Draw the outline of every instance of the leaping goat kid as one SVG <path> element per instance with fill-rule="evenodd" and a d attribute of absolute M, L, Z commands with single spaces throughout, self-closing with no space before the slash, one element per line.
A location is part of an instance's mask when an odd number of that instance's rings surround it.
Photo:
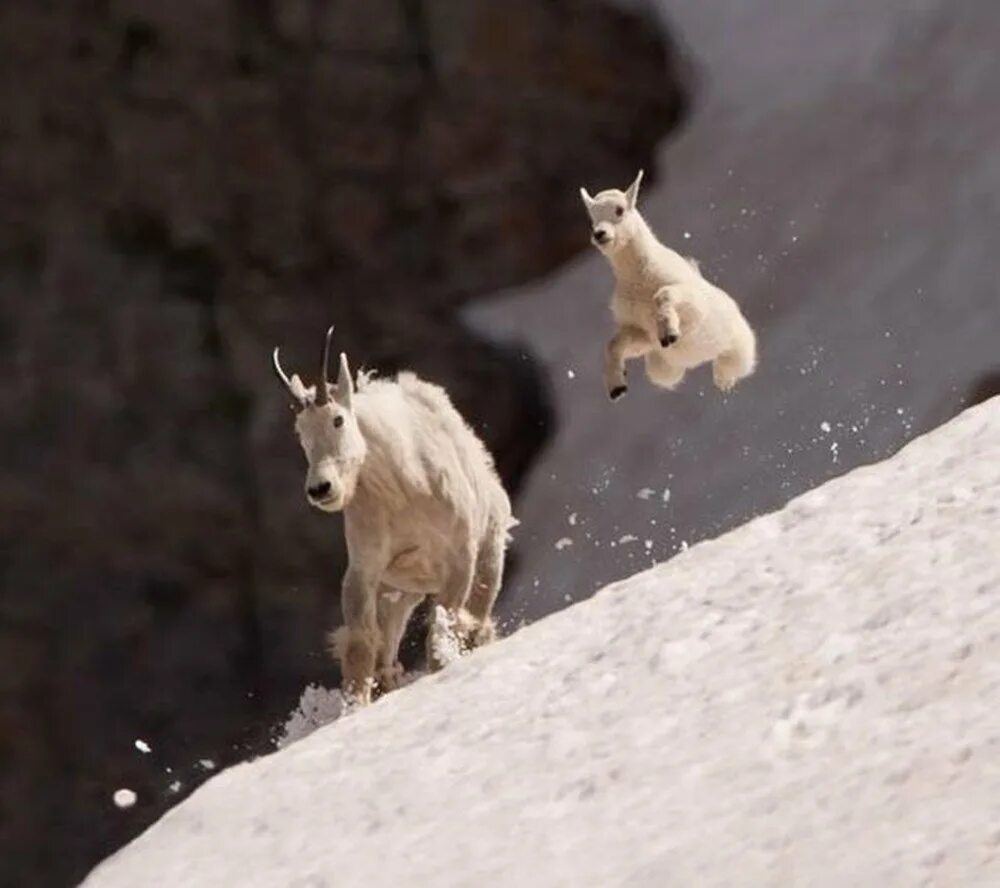
<path fill-rule="evenodd" d="M 643 356 L 648 379 L 657 386 L 673 390 L 682 380 L 686 371 L 711 360 L 714 382 L 725 393 L 756 368 L 756 337 L 733 298 L 703 277 L 696 263 L 661 244 L 636 208 L 642 170 L 625 192 L 615 189 L 605 190 L 592 197 L 584 187 L 579 190 L 591 220 L 592 242 L 611 263 L 616 282 L 611 307 L 617 328 L 605 351 L 604 378 L 609 397 L 614 401 L 627 392 L 625 360 Z"/>

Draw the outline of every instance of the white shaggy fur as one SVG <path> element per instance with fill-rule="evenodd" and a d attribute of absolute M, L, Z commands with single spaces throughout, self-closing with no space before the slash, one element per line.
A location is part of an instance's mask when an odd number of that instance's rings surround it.
<path fill-rule="evenodd" d="M 618 329 L 606 347 L 604 377 L 608 394 L 614 401 L 627 391 L 625 360 L 643 356 L 648 380 L 661 387 L 674 390 L 688 370 L 711 360 L 715 385 L 725 393 L 756 368 L 756 345 L 754 333 L 731 296 L 703 278 L 697 263 L 662 245 L 636 208 L 642 171 L 625 192 L 611 188 L 591 197 L 584 187 L 579 189 L 592 223 L 592 242 L 609 260 L 617 282 L 610 306 Z"/>
<path fill-rule="evenodd" d="M 491 613 L 501 583 L 508 530 L 515 525 L 510 504 L 486 448 L 459 415 L 444 390 L 404 371 L 394 380 L 359 375 L 355 389 L 345 355 L 341 354 L 338 380 L 325 403 L 316 404 L 315 387 L 305 388 L 297 375 L 288 380 L 279 366 L 275 349 L 275 368 L 300 406 L 295 426 L 308 462 L 306 496 L 311 505 L 328 512 L 343 510 L 349 562 L 341 589 L 345 626 L 332 634 L 333 649 L 341 664 L 345 697 L 366 704 L 376 680 L 383 691 L 394 689 L 402 674 L 397 651 L 412 611 L 426 595 L 435 600 L 427 642 L 429 667 L 444 666 L 440 653 L 456 635 L 463 650 L 484 644 L 494 637 Z"/>

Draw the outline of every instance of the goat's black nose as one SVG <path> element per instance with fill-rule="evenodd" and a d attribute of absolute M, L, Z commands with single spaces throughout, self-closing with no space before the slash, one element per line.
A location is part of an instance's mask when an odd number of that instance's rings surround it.
<path fill-rule="evenodd" d="M 327 496 L 331 489 L 331 483 L 327 481 L 328 482 L 322 482 L 308 488 L 307 491 L 309 497 L 315 500 L 321 500 Z"/>
<path fill-rule="evenodd" d="M 594 239 L 598 242 L 603 243 L 608 237 L 607 232 L 602 229 L 594 229 L 593 234 Z"/>

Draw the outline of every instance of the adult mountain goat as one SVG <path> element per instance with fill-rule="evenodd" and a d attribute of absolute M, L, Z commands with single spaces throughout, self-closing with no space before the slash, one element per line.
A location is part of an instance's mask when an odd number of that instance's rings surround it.
<path fill-rule="evenodd" d="M 517 523 L 488 451 L 457 412 L 444 390 L 405 371 L 392 381 L 359 374 L 356 387 L 343 353 L 335 387 L 327 381 L 332 326 L 325 337 L 319 384 L 307 388 L 297 374 L 289 378 L 280 365 L 277 347 L 273 354 L 273 368 L 293 398 L 297 410 L 295 428 L 308 463 L 304 492 L 310 505 L 325 512 L 343 511 L 349 561 L 342 585 L 342 607 L 345 625 L 332 634 L 333 649 L 341 664 L 345 697 L 366 704 L 376 680 L 384 692 L 395 687 L 402 675 L 397 650 L 414 608 L 428 595 L 434 603 L 427 641 L 428 665 L 433 669 L 444 665 L 446 652 L 479 646 L 493 640 L 492 610 L 500 587 L 509 528 Z"/>
<path fill-rule="evenodd" d="M 703 277 L 697 264 L 661 244 L 636 208 L 642 170 L 626 191 L 608 189 L 592 197 L 584 187 L 579 190 L 592 224 L 592 242 L 612 265 L 616 283 L 611 305 L 617 328 L 605 351 L 604 380 L 609 395 L 613 401 L 627 392 L 625 361 L 644 355 L 647 378 L 654 384 L 671 390 L 681 383 L 686 371 L 711 360 L 714 382 L 725 393 L 756 368 L 756 337 L 733 298 Z"/>

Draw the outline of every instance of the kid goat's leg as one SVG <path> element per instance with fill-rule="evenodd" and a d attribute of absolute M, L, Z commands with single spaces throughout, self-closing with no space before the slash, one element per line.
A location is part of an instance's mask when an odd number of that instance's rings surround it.
<path fill-rule="evenodd" d="M 653 296 L 657 327 L 657 335 L 661 346 L 665 348 L 673 344 L 680 338 L 681 332 L 680 318 L 678 314 L 677 307 L 681 299 L 682 288 L 676 285 L 668 285 L 660 288 Z"/>
<path fill-rule="evenodd" d="M 606 347 L 604 380 L 610 399 L 616 400 L 627 392 L 625 361 L 643 354 L 649 350 L 651 343 L 644 331 L 634 326 L 624 326 L 619 328 Z"/>
<path fill-rule="evenodd" d="M 756 365 L 756 340 L 753 332 L 744 319 L 740 318 L 734 325 L 733 341 L 729 348 L 718 356 L 713 363 L 713 375 L 716 386 L 722 392 L 729 392 L 739 380 L 753 373 Z"/>
<path fill-rule="evenodd" d="M 662 349 L 657 349 L 646 354 L 644 358 L 647 378 L 656 386 L 672 390 L 676 388 L 684 378 L 686 372 L 684 368 L 675 366 L 668 357 L 669 352 Z"/>
<path fill-rule="evenodd" d="M 382 691 L 391 691 L 397 687 L 403 675 L 403 668 L 398 659 L 399 647 L 413 611 L 424 596 L 405 593 L 383 585 L 379 588 L 378 605 L 378 620 L 381 636 L 377 659 L 377 678 Z"/>

